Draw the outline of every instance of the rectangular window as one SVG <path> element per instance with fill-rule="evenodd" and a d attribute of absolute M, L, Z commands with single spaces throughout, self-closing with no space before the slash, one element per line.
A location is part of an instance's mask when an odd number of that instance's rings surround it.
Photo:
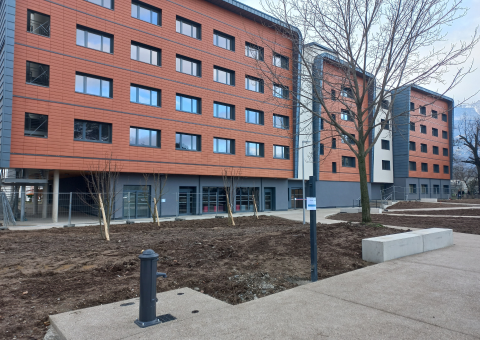
<path fill-rule="evenodd" d="M 201 39 L 201 25 L 197 23 L 187 19 L 177 16 L 176 19 L 176 32 L 183 34 L 196 39 Z"/>
<path fill-rule="evenodd" d="M 197 151 L 201 151 L 201 136 L 199 135 L 188 134 L 180 133 L 176 133 L 176 142 L 175 140 L 176 149 L 178 150 Z"/>
<path fill-rule="evenodd" d="M 214 67 L 214 81 L 217 82 L 233 86 L 235 86 L 235 73 L 234 71 L 215 66 Z"/>
<path fill-rule="evenodd" d="M 234 37 L 224 33 L 214 30 L 214 40 L 213 42 L 215 46 L 232 51 L 235 51 L 235 39 Z"/>
<path fill-rule="evenodd" d="M 260 125 L 263 125 L 264 123 L 264 113 L 261 111 L 259 111 L 248 109 L 245 110 L 245 114 L 246 122 L 248 123 Z"/>
<path fill-rule="evenodd" d="M 332 89 L 331 92 L 331 99 L 332 101 L 336 101 L 336 90 Z"/>
<path fill-rule="evenodd" d="M 101 6 L 109 9 L 113 9 L 114 7 L 114 0 L 87 0 L 87 1 Z"/>
<path fill-rule="evenodd" d="M 332 149 L 336 149 L 336 138 L 332 138 L 332 143 L 331 147 Z"/>
<path fill-rule="evenodd" d="M 448 149 L 447 148 L 443 148 L 443 156 L 448 156 L 449 152 L 448 154 Z"/>
<path fill-rule="evenodd" d="M 214 153 L 233 154 L 235 154 L 235 140 L 229 139 L 218 138 L 214 137 Z"/>
<path fill-rule="evenodd" d="M 28 61 L 26 63 L 26 83 L 38 85 L 43 86 L 49 86 L 49 65 L 42 64 Z"/>
<path fill-rule="evenodd" d="M 382 160 L 382 170 L 390 170 L 390 161 L 386 160 Z"/>
<path fill-rule="evenodd" d="M 246 143 L 246 156 L 263 157 L 264 157 L 264 145 L 263 143 L 247 142 Z"/>
<path fill-rule="evenodd" d="M 189 96 L 181 94 L 176 94 L 176 110 L 191 113 L 197 114 L 201 114 L 201 99 L 199 98 Z"/>
<path fill-rule="evenodd" d="M 320 126 L 320 130 L 324 130 L 324 119 L 320 118 L 319 117 Z"/>
<path fill-rule="evenodd" d="M 105 143 L 112 143 L 112 125 L 108 123 L 104 123 L 91 121 L 78 120 L 74 120 L 74 140 Z"/>
<path fill-rule="evenodd" d="M 26 136 L 46 138 L 48 137 L 48 116 L 46 115 L 37 114 L 29 113 L 25 113 L 25 126 L 24 135 Z"/>
<path fill-rule="evenodd" d="M 415 123 L 414 122 L 410 122 L 410 131 L 415 131 Z"/>
<path fill-rule="evenodd" d="M 113 35 L 103 32 L 91 29 L 83 26 L 77 25 L 76 34 L 76 45 L 108 53 L 113 53 Z"/>
<path fill-rule="evenodd" d="M 107 78 L 99 77 L 85 74 L 81 73 L 76 73 L 75 84 L 75 92 L 98 96 L 109 98 L 112 98 L 112 80 Z"/>
<path fill-rule="evenodd" d="M 273 84 L 273 96 L 278 98 L 287 99 L 289 98 L 289 90 L 287 86 L 285 86 L 278 84 Z"/>
<path fill-rule="evenodd" d="M 161 91 L 157 89 L 148 88 L 133 84 L 131 84 L 130 89 L 130 102 L 154 106 L 161 107 Z"/>
<path fill-rule="evenodd" d="M 431 113 L 433 119 L 438 119 L 438 112 L 434 110 L 432 110 Z"/>
<path fill-rule="evenodd" d="M 341 113 L 341 119 L 345 121 L 352 121 L 353 123 L 353 116 L 350 111 L 346 110 L 343 110 L 342 108 Z"/>
<path fill-rule="evenodd" d="M 439 194 L 440 192 L 440 186 L 438 185 L 433 185 L 433 194 Z"/>
<path fill-rule="evenodd" d="M 428 164 L 426 163 L 421 163 L 421 171 L 424 172 L 428 172 Z"/>
<path fill-rule="evenodd" d="M 409 143 L 409 150 L 412 151 L 416 151 L 416 143 L 411 141 Z"/>
<path fill-rule="evenodd" d="M 432 136 L 438 137 L 438 129 L 434 128 L 432 128 Z"/>
<path fill-rule="evenodd" d="M 132 1 L 131 8 L 131 16 L 146 22 L 156 25 L 161 25 L 161 13 L 162 13 L 161 9 L 152 6 L 138 1 Z"/>
<path fill-rule="evenodd" d="M 245 56 L 261 61 L 265 60 L 264 59 L 264 50 L 263 48 L 253 44 L 246 42 L 245 45 Z"/>
<path fill-rule="evenodd" d="M 277 128 L 288 130 L 289 128 L 289 117 L 275 114 L 273 116 L 273 125 L 276 129 Z"/>
<path fill-rule="evenodd" d="M 350 138 L 348 135 L 344 134 L 343 134 L 341 139 L 342 143 L 355 144 L 355 141 L 352 139 L 356 137 L 355 136 L 354 134 L 351 134 L 353 138 Z"/>
<path fill-rule="evenodd" d="M 415 109 L 415 104 L 412 102 L 410 102 L 410 111 L 414 111 Z"/>
<path fill-rule="evenodd" d="M 331 117 L 332 121 L 336 121 L 336 114 L 333 114 L 332 112 Z"/>
<path fill-rule="evenodd" d="M 450 192 L 449 186 L 447 185 L 443 185 L 443 190 L 444 194 L 449 194 Z"/>
<path fill-rule="evenodd" d="M 445 174 L 449 174 L 449 166 L 444 165 L 443 168 L 444 175 Z"/>
<path fill-rule="evenodd" d="M 214 102 L 214 117 L 219 118 L 233 120 L 235 120 L 235 106 L 218 102 Z"/>
<path fill-rule="evenodd" d="M 422 106 L 420 108 L 420 114 L 425 115 L 426 115 L 426 107 Z"/>
<path fill-rule="evenodd" d="M 438 146 L 433 146 L 433 154 L 438 155 L 439 154 L 439 150 Z"/>
<path fill-rule="evenodd" d="M 410 171 L 414 171 L 418 170 L 416 168 L 416 162 L 409 161 L 409 169 Z"/>
<path fill-rule="evenodd" d="M 447 114 L 443 114 L 442 112 L 442 121 L 447 122 Z"/>
<path fill-rule="evenodd" d="M 383 100 L 381 104 L 382 109 L 388 110 L 390 103 L 388 100 Z"/>
<path fill-rule="evenodd" d="M 424 184 L 421 184 L 421 194 L 428 194 L 428 185 Z"/>
<path fill-rule="evenodd" d="M 176 71 L 198 77 L 201 77 L 201 61 L 179 55 L 177 53 L 176 58 Z"/>
<path fill-rule="evenodd" d="M 289 147 L 285 146 L 274 145 L 273 148 L 273 150 L 274 158 L 281 159 L 289 159 Z"/>
<path fill-rule="evenodd" d="M 151 147 L 160 148 L 160 140 L 161 132 L 158 130 L 146 129 L 144 128 L 130 127 L 130 145 L 135 146 Z"/>
<path fill-rule="evenodd" d="M 419 131 L 423 134 L 426 134 L 427 133 L 426 126 L 424 125 L 420 125 L 421 130 Z"/>
<path fill-rule="evenodd" d="M 158 66 L 161 66 L 161 50 L 154 47 L 142 44 L 132 41 L 131 44 L 131 59 L 150 64 Z"/>
<path fill-rule="evenodd" d="M 409 193 L 412 194 L 416 194 L 417 192 L 416 188 L 416 184 L 409 184 Z"/>
<path fill-rule="evenodd" d="M 389 121 L 385 121 L 384 119 L 381 119 L 381 122 L 385 130 L 390 130 Z"/>
<path fill-rule="evenodd" d="M 381 148 L 385 150 L 390 150 L 390 141 L 388 140 L 381 140 Z"/>
<path fill-rule="evenodd" d="M 27 10 L 27 32 L 28 32 L 48 37 L 50 36 L 50 16 L 48 15 L 37 12 L 31 10 Z"/>
<path fill-rule="evenodd" d="M 345 167 L 350 167 L 355 168 L 356 164 L 355 157 L 342 156 L 342 166 Z"/>
<path fill-rule="evenodd" d="M 332 173 L 337 173 L 337 164 L 336 162 L 332 162 Z"/>
<path fill-rule="evenodd" d="M 341 92 L 341 96 L 347 98 L 353 99 L 354 98 L 352 89 L 347 87 L 344 87 Z"/>
<path fill-rule="evenodd" d="M 324 144 L 320 143 L 320 155 L 324 155 Z"/>
<path fill-rule="evenodd" d="M 433 172 L 435 173 L 439 173 L 439 165 L 438 164 L 434 164 L 433 167 Z"/>
<path fill-rule="evenodd" d="M 282 55 L 275 53 L 273 56 L 273 65 L 287 70 L 289 69 L 289 58 L 286 57 Z"/>
<path fill-rule="evenodd" d="M 421 144 L 421 152 L 425 153 L 429 152 L 427 150 L 427 145 L 425 144 Z"/>
<path fill-rule="evenodd" d="M 442 131 L 442 138 L 444 139 L 448 139 L 448 136 L 447 131 Z"/>
<path fill-rule="evenodd" d="M 245 79 L 245 89 L 256 92 L 264 93 L 264 87 L 263 80 L 261 79 L 249 76 L 246 76 Z"/>

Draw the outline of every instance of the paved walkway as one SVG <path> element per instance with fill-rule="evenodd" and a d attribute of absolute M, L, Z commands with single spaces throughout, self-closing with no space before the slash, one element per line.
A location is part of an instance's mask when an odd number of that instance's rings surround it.
<path fill-rule="evenodd" d="M 480 255 L 480 236 L 454 233 L 454 246 L 386 262 L 285 291 L 235 306 L 227 305 L 200 293 L 185 289 L 186 300 L 172 305 L 171 301 L 182 301 L 175 291 L 160 293 L 157 308 L 157 314 L 171 313 L 178 316 L 178 320 L 142 329 L 132 324 L 139 307 L 137 302 L 128 309 L 116 303 L 68 313 L 52 317 L 53 324 L 70 340 L 91 339 L 127 339 L 131 340 L 174 339 L 396 339 L 480 339 L 480 269 L 478 262 Z M 198 313 L 192 314 L 191 309 L 199 309 Z"/>

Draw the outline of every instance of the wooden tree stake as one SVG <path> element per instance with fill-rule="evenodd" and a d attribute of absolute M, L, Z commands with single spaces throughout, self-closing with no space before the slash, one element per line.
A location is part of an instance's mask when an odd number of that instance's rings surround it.
<path fill-rule="evenodd" d="M 159 225 L 160 227 L 160 224 L 157 205 L 157 200 L 154 196 L 154 204 L 155 206 L 154 211 L 156 218 L 158 227 Z"/>
<path fill-rule="evenodd" d="M 103 221 L 104 225 L 105 231 L 106 240 L 109 241 L 111 241 L 110 240 L 107 223 L 106 218 L 106 216 L 103 204 L 102 198 L 100 193 L 98 194 L 99 198 L 100 208 L 101 208 Z"/>

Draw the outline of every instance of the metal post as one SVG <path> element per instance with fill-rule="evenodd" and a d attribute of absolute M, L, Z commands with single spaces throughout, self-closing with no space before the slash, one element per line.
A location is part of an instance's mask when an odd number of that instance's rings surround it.
<path fill-rule="evenodd" d="M 35 217 L 37 217 L 38 211 L 38 186 L 34 186 L 33 203 L 33 213 Z"/>
<path fill-rule="evenodd" d="M 158 301 L 156 297 L 156 281 L 158 277 L 167 277 L 166 273 L 161 273 L 157 272 L 157 263 L 159 255 L 150 249 L 146 249 L 139 257 L 141 262 L 140 265 L 140 297 L 139 318 L 135 320 L 135 324 L 142 328 L 154 325 L 162 322 L 156 315 L 156 302 Z"/>
<path fill-rule="evenodd" d="M 134 224 L 135 222 L 131 220 L 130 212 L 131 206 L 130 207 L 131 201 L 131 197 L 130 192 L 127 192 L 127 196 L 128 210 L 128 218 L 126 222 L 126 224 Z"/>
<path fill-rule="evenodd" d="M 53 192 L 52 213 L 52 220 L 53 224 L 58 222 L 58 214 L 59 194 L 59 170 L 54 170 L 53 183 Z"/>
<path fill-rule="evenodd" d="M 63 226 L 66 227 L 74 227 L 75 225 L 71 223 L 72 204 L 72 198 L 73 194 L 74 193 L 70 192 L 69 199 L 69 207 L 68 224 Z"/>
<path fill-rule="evenodd" d="M 303 224 L 305 224 L 305 183 L 304 166 L 305 168 L 304 153 L 305 143 L 306 143 L 310 142 L 308 141 L 303 140 L 302 143 L 302 189 L 303 207 Z"/>
<path fill-rule="evenodd" d="M 26 187 L 27 186 L 23 185 L 21 187 L 21 208 L 20 221 L 26 221 L 25 212 L 25 207 L 26 191 Z"/>
<path fill-rule="evenodd" d="M 316 209 L 310 211 L 310 234 L 311 256 L 311 281 L 316 282 L 318 278 L 317 261 L 317 241 L 316 218 Z M 316 197 L 316 184 L 313 176 L 309 176 L 310 197 Z"/>

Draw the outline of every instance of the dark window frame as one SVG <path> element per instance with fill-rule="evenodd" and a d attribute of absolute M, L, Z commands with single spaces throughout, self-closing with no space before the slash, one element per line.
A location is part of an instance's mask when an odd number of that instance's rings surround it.
<path fill-rule="evenodd" d="M 245 88 L 246 90 L 258 93 L 264 93 L 264 81 L 263 79 L 247 75 L 245 77 Z M 249 84 L 249 80 L 255 81 L 259 83 L 258 88 L 259 86 L 259 91 L 253 90 L 255 89 L 250 89 L 248 85 L 246 84 Z"/>
<path fill-rule="evenodd" d="M 420 125 L 420 133 L 423 134 L 427 134 L 427 129 L 426 125 Z"/>
<path fill-rule="evenodd" d="M 345 121 L 354 122 L 354 120 L 352 112 L 350 110 L 342 109 L 341 110 L 341 120 Z M 344 117 L 347 117 L 347 119 L 344 119 Z"/>
<path fill-rule="evenodd" d="M 410 161 L 409 162 L 409 171 L 417 171 L 416 162 Z"/>
<path fill-rule="evenodd" d="M 162 67 L 162 50 L 158 48 L 148 45 L 135 41 L 131 40 L 131 48 L 130 59 L 133 60 L 154 66 Z M 153 60 L 152 53 L 152 52 L 156 52 L 157 54 L 157 64 L 149 63 L 146 62 L 139 59 L 140 53 L 139 47 L 140 48 L 146 49 L 150 51 L 150 59 Z M 136 47 L 136 52 L 137 59 L 132 58 L 132 47 Z"/>
<path fill-rule="evenodd" d="M 423 153 L 428 153 L 428 148 L 427 144 L 425 144 L 421 143 L 421 147 L 420 151 Z"/>
<path fill-rule="evenodd" d="M 235 141 L 234 139 L 218 137 L 213 137 L 213 152 L 217 154 L 235 155 Z M 230 152 L 223 152 L 215 151 L 216 148 L 218 151 L 218 141 L 221 141 L 227 141 L 229 142 Z"/>
<path fill-rule="evenodd" d="M 188 133 L 176 132 L 175 137 L 175 150 L 182 151 L 201 152 L 201 141 L 202 137 L 201 135 L 193 134 Z M 177 137 L 177 135 L 180 135 L 180 143 L 178 143 L 181 147 L 182 143 L 183 136 L 188 136 L 192 137 L 192 136 L 196 137 L 196 148 L 195 150 L 191 149 L 186 149 L 179 147 L 177 147 L 177 141 L 176 143 Z"/>
<path fill-rule="evenodd" d="M 448 139 L 448 132 L 444 130 L 442 130 L 442 138 L 444 139 Z"/>
<path fill-rule="evenodd" d="M 202 40 L 201 28 L 202 26 L 201 24 L 186 18 L 177 15 L 176 18 L 176 33 L 178 33 L 198 40 Z M 182 32 L 183 31 L 182 27 L 182 23 L 195 27 L 197 32 L 196 37 Z M 177 30 L 177 22 L 180 22 L 180 30 Z"/>
<path fill-rule="evenodd" d="M 75 86 L 75 93 L 85 94 L 86 95 L 90 95 L 103 98 L 113 98 L 113 79 L 108 78 L 90 74 L 85 73 L 81 72 L 76 72 L 75 77 L 75 83 L 76 85 L 76 77 L 79 76 L 85 77 L 83 82 L 84 92 L 77 91 L 77 87 Z M 87 79 L 85 78 L 97 79 L 101 81 L 105 81 L 109 82 L 109 95 L 108 97 L 104 96 L 102 96 L 102 86 L 100 83 L 100 91 L 101 91 L 100 95 L 89 93 L 86 92 L 88 87 L 87 84 Z"/>
<path fill-rule="evenodd" d="M 162 9 L 143 2 L 137 0 L 133 0 L 132 2 L 131 0 L 131 17 L 154 25 L 157 26 L 162 26 Z M 140 18 L 140 8 L 143 8 L 152 12 L 155 12 L 157 15 L 157 23 L 152 23 L 153 17 L 152 19 L 152 14 L 150 14 L 151 20 L 152 21 L 147 21 Z M 137 6 L 137 16 L 132 16 L 133 10 L 133 5 Z"/>
<path fill-rule="evenodd" d="M 443 113 L 442 114 L 442 121 L 447 122 L 448 121 L 448 117 L 447 114 Z"/>
<path fill-rule="evenodd" d="M 260 125 L 264 126 L 264 112 L 262 111 L 246 108 L 245 109 L 245 122 L 249 124 Z M 248 121 L 248 116 L 250 115 L 246 112 L 248 111 L 258 113 L 258 123 L 253 123 Z"/>
<path fill-rule="evenodd" d="M 111 7 L 107 7 L 104 5 L 102 5 L 106 2 L 104 1 L 110 1 L 108 0 L 99 0 L 103 3 L 102 4 L 98 4 L 94 2 L 91 0 L 85 0 L 88 2 L 93 4 L 110 10 L 114 10 L 115 6 L 114 5 L 115 0 L 110 0 L 111 4 Z"/>
<path fill-rule="evenodd" d="M 428 172 L 428 163 L 421 163 L 421 172 Z"/>
<path fill-rule="evenodd" d="M 416 194 L 417 192 L 417 185 L 415 184 L 409 184 L 409 194 Z"/>
<path fill-rule="evenodd" d="M 290 148 L 287 146 L 274 144 L 273 147 L 273 157 L 274 159 L 278 159 L 289 160 L 290 158 Z M 282 153 L 284 157 L 276 157 L 276 147 L 283 148 Z"/>
<path fill-rule="evenodd" d="M 112 135 L 113 133 L 112 124 L 103 122 L 94 121 L 79 119 L 75 119 L 74 121 L 74 125 L 77 123 L 82 123 L 82 138 L 75 138 L 75 129 L 74 132 L 74 141 L 78 141 L 89 142 L 105 144 L 111 144 L 112 142 Z M 95 123 L 99 124 L 99 140 L 90 140 L 86 139 L 86 124 L 89 123 Z M 102 131 L 105 127 L 108 128 L 109 136 L 109 140 L 107 141 L 101 141 Z"/>
<path fill-rule="evenodd" d="M 439 147 L 437 146 L 432 146 L 432 153 L 435 155 L 439 155 Z"/>
<path fill-rule="evenodd" d="M 415 103 L 411 102 L 410 103 L 410 111 L 415 111 Z"/>
<path fill-rule="evenodd" d="M 273 127 L 276 128 L 285 130 L 289 130 L 290 126 L 289 125 L 289 117 L 287 116 L 277 114 L 273 114 Z M 276 123 L 276 119 L 277 118 L 281 119 L 285 121 L 286 119 L 286 125 L 282 123 L 279 127 Z"/>
<path fill-rule="evenodd" d="M 381 123 L 384 129 L 385 130 L 389 131 L 390 129 L 390 125 L 388 120 L 382 119 L 381 118 Z"/>
<path fill-rule="evenodd" d="M 426 107 L 424 106 L 420 106 L 419 114 L 420 113 L 422 115 L 426 116 Z"/>
<path fill-rule="evenodd" d="M 382 170 L 389 171 L 391 171 L 391 167 L 390 164 L 391 164 L 390 160 L 382 160 Z"/>
<path fill-rule="evenodd" d="M 415 123 L 414 122 L 410 122 L 410 131 L 415 131 Z"/>
<path fill-rule="evenodd" d="M 435 110 L 431 110 L 431 117 L 434 119 L 438 119 L 438 112 Z"/>
<path fill-rule="evenodd" d="M 436 128 L 432 128 L 432 136 L 437 137 L 438 137 L 438 129 Z"/>
<path fill-rule="evenodd" d="M 34 62 L 26 60 L 26 84 L 40 86 L 45 87 L 49 87 L 50 65 Z M 32 66 L 39 68 L 38 73 L 42 72 L 42 73 L 34 78 L 33 73 Z"/>
<path fill-rule="evenodd" d="M 443 151 L 443 156 L 449 156 L 449 149 L 447 148 L 443 148 L 442 153 Z"/>
<path fill-rule="evenodd" d="M 214 101 L 213 116 L 216 118 L 228 120 L 235 120 L 235 105 L 225 103 Z M 229 115 L 230 113 L 231 118 L 226 118 L 218 116 L 218 109 L 216 109 L 217 106 L 215 105 L 220 105 L 225 106 L 230 108 L 230 110 Z"/>
<path fill-rule="evenodd" d="M 235 71 L 214 65 L 214 76 L 213 78 L 214 82 L 222 84 L 231 86 L 235 86 Z M 231 83 L 218 81 L 218 71 L 221 71 L 229 74 L 230 76 Z"/>
<path fill-rule="evenodd" d="M 278 53 L 273 53 L 272 59 L 272 63 L 274 66 L 282 68 L 282 69 L 289 70 L 289 58 L 285 56 Z M 277 65 L 276 62 L 276 58 L 280 60 L 280 66 Z"/>
<path fill-rule="evenodd" d="M 337 162 L 332 162 L 332 173 L 337 173 Z"/>
<path fill-rule="evenodd" d="M 177 72 L 200 78 L 202 77 L 202 62 L 199 60 L 188 57 L 183 55 L 177 54 L 176 55 L 176 65 L 177 63 L 177 59 L 180 59 L 180 70 L 177 69 L 177 64 L 176 67 L 176 72 Z M 183 66 L 182 61 L 187 61 L 196 64 L 196 66 L 198 74 L 196 75 L 191 73 L 187 73 L 182 71 Z"/>
<path fill-rule="evenodd" d="M 25 113 L 24 136 L 29 137 L 44 138 L 48 138 L 48 115 L 33 113 L 25 112 Z M 34 129 L 33 129 L 35 126 L 32 127 L 32 118 L 35 119 L 39 120 L 39 125 Z M 41 134 L 36 131 L 41 132 L 45 132 Z M 33 116 L 38 116 L 38 118 L 32 117 Z M 45 122 L 47 124 L 44 126 Z"/>
<path fill-rule="evenodd" d="M 356 159 L 355 157 L 347 156 L 342 156 L 342 167 L 356 168 Z M 353 159 L 353 166 L 351 165 L 352 161 Z"/>
<path fill-rule="evenodd" d="M 440 173 L 440 169 L 439 164 L 433 164 L 433 173 Z"/>
<path fill-rule="evenodd" d="M 129 144 L 130 146 L 141 147 L 146 147 L 150 148 L 159 149 L 161 148 L 161 130 L 145 128 L 134 126 L 130 126 L 130 139 Z M 150 143 L 152 138 L 151 133 L 153 131 L 157 133 L 156 141 L 157 145 L 158 146 L 146 145 L 138 144 L 139 134 L 139 130 L 147 130 L 150 132 L 149 141 L 150 139 Z M 135 134 L 136 132 L 136 143 L 134 144 L 131 143 L 131 139 L 132 129 L 136 129 Z"/>
<path fill-rule="evenodd" d="M 353 90 L 351 88 L 347 87 L 343 87 L 340 95 L 345 98 L 354 99 Z"/>
<path fill-rule="evenodd" d="M 179 97 L 197 101 L 196 104 L 196 112 L 189 111 L 180 109 L 177 108 L 177 104 L 176 107 L 176 111 L 189 113 L 201 115 L 202 113 L 202 99 L 198 97 L 191 96 L 182 94 L 180 93 L 176 93 L 176 100 L 178 96 Z M 182 106 L 182 102 L 180 102 L 180 106 Z"/>
<path fill-rule="evenodd" d="M 381 142 L 381 149 L 384 150 L 390 150 L 390 140 L 388 140 L 382 139 Z"/>
<path fill-rule="evenodd" d="M 289 98 L 289 90 L 288 86 L 285 86 L 281 84 L 278 84 L 274 83 L 272 87 L 273 92 L 273 96 L 276 98 L 284 99 L 288 100 Z M 278 90 L 281 90 L 281 95 L 278 95 Z"/>
<path fill-rule="evenodd" d="M 40 12 L 29 9 L 27 9 L 27 32 L 30 33 L 45 37 L 50 37 L 51 20 L 51 16 Z M 48 21 L 41 23 L 38 27 L 34 29 L 34 27 L 32 24 L 32 19 L 34 22 L 38 22 L 38 21 L 31 18 L 31 16 L 36 14 L 42 16 L 48 17 Z M 34 32 L 38 30 L 45 33 L 45 34 Z M 48 26 L 44 26 L 47 22 Z"/>
<path fill-rule="evenodd" d="M 114 35 L 112 34 L 101 31 L 85 26 L 77 24 L 76 27 L 76 46 L 78 46 L 104 53 L 113 54 L 114 54 Z M 88 34 L 93 34 L 97 35 L 101 37 L 101 45 L 100 49 L 96 49 L 88 46 Z M 103 39 L 106 38 L 110 39 L 110 47 L 109 52 L 105 51 L 103 47 Z M 84 34 L 83 45 L 78 44 L 79 37 L 78 36 L 78 31 L 82 31 Z"/>
<path fill-rule="evenodd" d="M 161 104 L 162 92 L 160 89 L 148 87 L 148 86 L 141 85 L 139 84 L 131 83 L 130 86 L 130 103 L 145 105 L 152 107 L 161 108 Z M 132 87 L 136 88 L 136 96 L 137 100 L 140 98 L 139 93 L 139 89 L 158 92 L 157 93 L 157 105 L 141 103 L 138 101 L 131 101 L 131 95 Z"/>
<path fill-rule="evenodd" d="M 445 174 L 449 174 L 449 166 L 448 165 L 444 165 L 443 168 L 443 173 Z"/>
<path fill-rule="evenodd" d="M 412 141 L 409 141 L 409 151 L 416 151 L 416 142 Z"/>
<path fill-rule="evenodd" d="M 214 43 L 213 41 L 214 46 L 216 46 L 225 50 L 227 50 L 235 52 L 235 37 L 217 30 L 215 30 L 213 31 L 213 35 Z M 230 41 L 230 47 L 232 48 L 225 48 L 219 45 L 218 44 L 218 38 L 216 37 L 220 37 L 229 41 Z"/>
<path fill-rule="evenodd" d="M 259 61 L 264 61 L 264 48 L 262 47 L 249 42 L 245 42 L 245 56 Z M 258 58 L 253 57 L 249 55 L 250 51 L 250 50 L 254 50 L 257 52 Z"/>
<path fill-rule="evenodd" d="M 264 143 L 248 141 L 246 141 L 245 144 L 245 156 L 252 157 L 260 157 L 260 158 L 264 157 Z M 248 147 L 248 143 L 255 144 L 259 145 L 258 146 L 258 151 L 259 155 L 252 155 L 248 153 L 249 148 Z"/>

